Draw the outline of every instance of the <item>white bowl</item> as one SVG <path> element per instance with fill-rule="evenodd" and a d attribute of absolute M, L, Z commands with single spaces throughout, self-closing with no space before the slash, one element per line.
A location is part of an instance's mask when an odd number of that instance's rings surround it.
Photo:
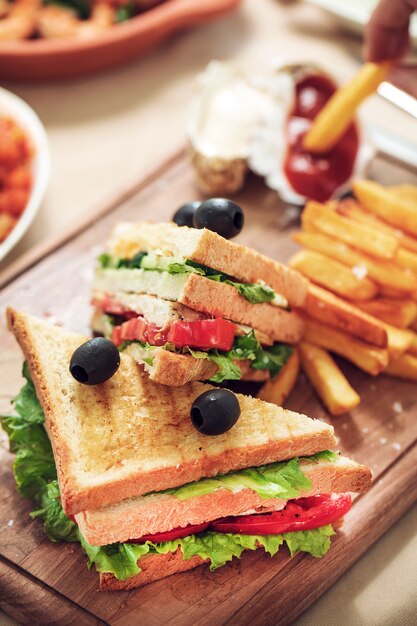
<path fill-rule="evenodd" d="M 0 116 L 12 118 L 24 130 L 31 141 L 34 153 L 31 166 L 33 178 L 33 185 L 27 205 L 14 228 L 4 241 L 0 245 L 0 261 L 5 257 L 24 235 L 32 222 L 39 208 L 45 193 L 50 173 L 50 155 L 48 141 L 45 129 L 37 115 L 29 105 L 20 98 L 5 89 L 0 88 Z"/>

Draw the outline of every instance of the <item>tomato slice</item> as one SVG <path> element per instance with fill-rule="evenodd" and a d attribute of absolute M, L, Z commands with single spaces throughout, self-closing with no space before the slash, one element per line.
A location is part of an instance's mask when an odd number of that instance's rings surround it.
<path fill-rule="evenodd" d="M 114 328 L 111 338 L 116 347 L 125 341 L 132 340 L 137 340 L 143 342 L 147 342 L 152 345 L 157 346 L 163 346 L 167 341 L 167 333 L 154 324 L 147 322 L 144 318 L 139 316 L 122 323 L 121 325 Z"/>
<path fill-rule="evenodd" d="M 217 532 L 246 534 L 251 535 L 271 535 L 300 530 L 310 530 L 335 522 L 345 515 L 351 507 L 352 502 L 350 494 L 326 494 L 297 499 L 289 501 L 284 509 L 270 513 L 238 516 L 221 519 L 211 523 L 210 529 Z"/>
<path fill-rule="evenodd" d="M 136 340 L 148 343 L 155 346 L 161 346 L 168 342 L 172 343 L 177 347 L 187 347 L 205 350 L 213 348 L 226 351 L 231 349 L 237 329 L 232 322 L 222 319 L 213 319 L 190 321 L 175 321 L 168 330 L 162 329 L 139 316 L 129 320 L 114 328 L 111 339 L 117 346 L 127 340 Z"/>
<path fill-rule="evenodd" d="M 144 543 L 147 541 L 151 541 L 155 543 L 167 542 L 172 540 L 185 537 L 191 535 L 197 534 L 203 532 L 209 528 L 209 523 L 203 523 L 196 525 L 189 525 L 185 527 L 181 528 L 177 528 L 170 531 L 163 532 L 152 535 L 146 535 L 140 538 L 136 539 L 131 539 L 126 543 Z"/>
<path fill-rule="evenodd" d="M 168 332 L 168 341 L 179 347 L 193 347 L 208 350 L 214 348 L 226 351 L 230 350 L 233 344 L 236 332 L 236 326 L 231 322 L 221 318 L 213 319 L 190 321 L 175 321 Z"/>

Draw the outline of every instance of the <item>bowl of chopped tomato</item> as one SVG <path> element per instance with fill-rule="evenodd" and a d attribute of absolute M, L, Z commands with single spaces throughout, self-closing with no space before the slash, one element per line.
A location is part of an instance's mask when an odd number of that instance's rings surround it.
<path fill-rule="evenodd" d="M 22 237 L 29 227 L 39 208 L 48 184 L 50 168 L 50 160 L 48 142 L 46 132 L 40 120 L 31 107 L 18 97 L 6 90 L 0 88 L 0 261 L 6 256 Z"/>

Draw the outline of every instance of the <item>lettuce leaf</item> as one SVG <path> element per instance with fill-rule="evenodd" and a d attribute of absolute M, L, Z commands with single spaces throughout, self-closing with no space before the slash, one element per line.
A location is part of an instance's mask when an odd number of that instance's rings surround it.
<path fill-rule="evenodd" d="M 184 485 L 178 488 L 170 489 L 163 492 L 174 496 L 180 500 L 186 500 L 190 498 L 205 495 L 221 488 L 234 492 L 247 488 L 253 490 L 262 498 L 281 498 L 286 500 L 298 498 L 301 492 L 307 490 L 311 487 L 311 483 L 300 467 L 300 460 L 305 460 L 311 462 L 317 462 L 321 460 L 334 461 L 338 457 L 337 453 L 328 450 L 307 457 L 295 458 L 288 461 L 274 463 L 258 467 L 240 470 L 224 475 L 219 475 L 210 479 L 204 479 Z"/>
<path fill-rule="evenodd" d="M 330 537 L 336 533 L 330 524 L 317 529 L 305 531 L 299 531 L 267 536 L 223 533 L 218 533 L 210 531 L 163 543 L 153 543 L 148 541 L 144 544 L 113 544 L 109 546 L 99 547 L 91 546 L 81 536 L 81 544 L 89 559 L 88 566 L 94 565 L 99 572 L 110 572 L 121 580 L 140 573 L 141 569 L 137 563 L 138 559 L 149 554 L 161 554 L 174 553 L 180 547 L 184 561 L 196 556 L 210 562 L 210 570 L 212 571 L 224 565 L 235 557 L 240 558 L 244 550 L 254 550 L 261 546 L 270 556 L 274 556 L 282 545 L 286 544 L 292 556 L 299 552 L 306 552 L 317 558 L 323 557 L 331 546 Z"/>

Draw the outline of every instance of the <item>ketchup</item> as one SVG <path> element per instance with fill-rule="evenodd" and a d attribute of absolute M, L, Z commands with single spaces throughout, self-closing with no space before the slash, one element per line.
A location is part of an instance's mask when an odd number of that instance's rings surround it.
<path fill-rule="evenodd" d="M 357 127 L 353 122 L 340 141 L 330 152 L 318 155 L 310 153 L 303 148 L 303 139 L 314 119 L 335 91 L 336 87 L 330 79 L 322 75 L 310 75 L 297 82 L 296 87 L 295 104 L 288 118 L 286 128 L 288 148 L 284 164 L 284 172 L 293 189 L 299 194 L 320 202 L 328 200 L 339 187 L 351 177 L 359 145 L 359 136 Z"/>

